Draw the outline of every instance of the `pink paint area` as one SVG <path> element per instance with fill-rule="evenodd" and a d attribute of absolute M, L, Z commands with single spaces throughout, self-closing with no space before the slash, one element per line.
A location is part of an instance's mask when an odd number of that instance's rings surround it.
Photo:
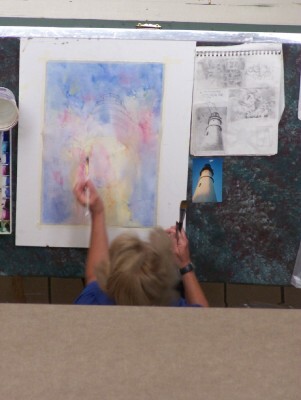
<path fill-rule="evenodd" d="M 63 186 L 64 181 L 63 178 L 63 177 L 60 171 L 55 170 L 53 171 L 52 172 L 53 179 L 59 186 Z"/>
<path fill-rule="evenodd" d="M 86 105 L 89 105 L 89 103 L 95 104 L 96 101 L 95 96 L 89 93 L 85 93 L 83 96 L 83 100 Z"/>
<path fill-rule="evenodd" d="M 79 160 L 79 163 L 83 162 L 84 157 L 82 148 L 78 147 L 72 147 L 68 149 L 67 152 L 68 157 L 72 160 Z"/>
<path fill-rule="evenodd" d="M 151 112 L 146 112 L 140 120 L 139 124 L 141 141 L 142 141 L 143 144 L 148 144 L 153 138 L 152 126 L 153 124 L 153 116 Z"/>
<path fill-rule="evenodd" d="M 139 136 L 136 124 L 134 122 L 131 118 L 129 114 L 122 114 L 121 117 L 116 117 L 112 122 L 113 129 L 114 135 L 119 142 L 126 146 L 139 140 Z"/>
<path fill-rule="evenodd" d="M 112 164 L 112 155 L 105 146 L 100 143 L 95 143 L 91 152 L 90 161 L 90 175 L 93 180 L 97 183 L 97 186 L 102 187 L 107 186 L 116 179 L 116 176 L 114 168 Z"/>
<path fill-rule="evenodd" d="M 0 219 L 4 220 L 8 220 L 10 218 L 10 214 L 8 210 L 4 209 L 2 211 L 2 216 L 1 216 L 2 218 Z"/>
<path fill-rule="evenodd" d="M 83 181 L 87 180 L 90 176 L 90 156 L 89 159 L 89 166 L 87 166 L 87 154 L 82 150 L 80 151 L 78 151 L 78 157 L 75 159 L 78 160 L 75 172 L 75 177 L 76 181 Z"/>
<path fill-rule="evenodd" d="M 63 110 L 62 113 L 59 114 L 58 119 L 59 123 L 62 125 L 69 124 L 73 119 L 73 114 L 68 110 Z"/>
<path fill-rule="evenodd" d="M 120 84 L 124 87 L 130 86 L 132 83 L 133 78 L 127 74 L 120 74 L 119 81 Z"/>
<path fill-rule="evenodd" d="M 66 109 L 68 110 L 64 110 L 57 115 L 57 126 L 61 133 L 63 140 L 76 140 L 81 138 L 81 133 L 86 131 L 86 126 L 88 117 L 82 116 L 83 112 L 80 114 L 72 110 Z"/>

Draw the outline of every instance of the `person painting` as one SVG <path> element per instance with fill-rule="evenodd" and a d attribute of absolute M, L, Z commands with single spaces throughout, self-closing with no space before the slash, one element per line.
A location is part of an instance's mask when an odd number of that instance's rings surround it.
<path fill-rule="evenodd" d="M 109 247 L 105 218 L 104 204 L 91 180 L 76 183 L 74 190 L 74 194 L 78 202 L 84 207 L 88 206 L 91 214 L 91 227 L 90 246 L 88 252 L 85 269 L 85 288 L 75 301 L 75 304 L 84 305 L 123 305 L 166 306 L 200 306 L 207 307 L 208 303 L 195 274 L 191 263 L 188 240 L 183 229 L 178 232 L 174 226 L 165 231 L 161 228 L 156 228 L 151 231 L 148 241 L 142 240 L 138 237 L 129 233 L 122 234 L 113 240 Z M 181 275 L 186 298 L 181 297 L 177 288 Z M 89 189 L 89 196 L 85 195 Z"/>

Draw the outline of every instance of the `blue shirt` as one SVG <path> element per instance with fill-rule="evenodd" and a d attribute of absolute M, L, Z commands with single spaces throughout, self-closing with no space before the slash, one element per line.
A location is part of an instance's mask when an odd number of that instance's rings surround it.
<path fill-rule="evenodd" d="M 102 291 L 97 282 L 98 281 L 93 281 L 88 284 L 77 298 L 74 303 L 78 305 L 116 305 L 115 301 L 108 297 L 106 293 Z M 192 307 L 188 305 L 185 299 L 181 297 L 171 306 L 180 307 Z M 191 305 L 196 307 L 201 307 L 197 305 Z"/>

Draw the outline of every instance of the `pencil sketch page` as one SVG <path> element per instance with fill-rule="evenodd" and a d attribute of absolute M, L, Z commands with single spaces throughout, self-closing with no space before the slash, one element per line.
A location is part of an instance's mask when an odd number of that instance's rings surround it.
<path fill-rule="evenodd" d="M 200 156 L 221 155 L 269 155 L 276 154 L 278 149 L 278 125 L 284 106 L 283 71 L 282 44 L 264 44 L 260 43 L 218 47 L 197 47 L 196 51 L 191 136 L 191 154 Z"/>
<path fill-rule="evenodd" d="M 186 197 L 189 144 L 189 118 L 191 111 L 195 42 L 181 43 L 158 41 L 64 39 L 21 39 L 18 156 L 18 175 L 16 245 L 74 247 L 87 247 L 89 242 L 90 218 L 85 215 L 85 210 L 76 203 L 72 191 L 75 182 L 90 177 L 104 200 L 110 240 L 127 228 L 145 238 L 151 228 L 157 225 L 167 227 L 174 224 L 177 218 L 180 201 Z M 181 86 L 181 96 L 174 96 L 174 82 Z M 177 168 L 173 167 L 176 159 Z"/>

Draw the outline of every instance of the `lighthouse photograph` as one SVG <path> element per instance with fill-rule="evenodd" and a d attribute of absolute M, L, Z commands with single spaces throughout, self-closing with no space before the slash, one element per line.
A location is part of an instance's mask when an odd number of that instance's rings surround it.
<path fill-rule="evenodd" d="M 222 163 L 223 159 L 221 157 L 205 158 L 203 157 L 193 158 L 192 185 L 192 203 L 211 203 L 222 202 Z"/>

